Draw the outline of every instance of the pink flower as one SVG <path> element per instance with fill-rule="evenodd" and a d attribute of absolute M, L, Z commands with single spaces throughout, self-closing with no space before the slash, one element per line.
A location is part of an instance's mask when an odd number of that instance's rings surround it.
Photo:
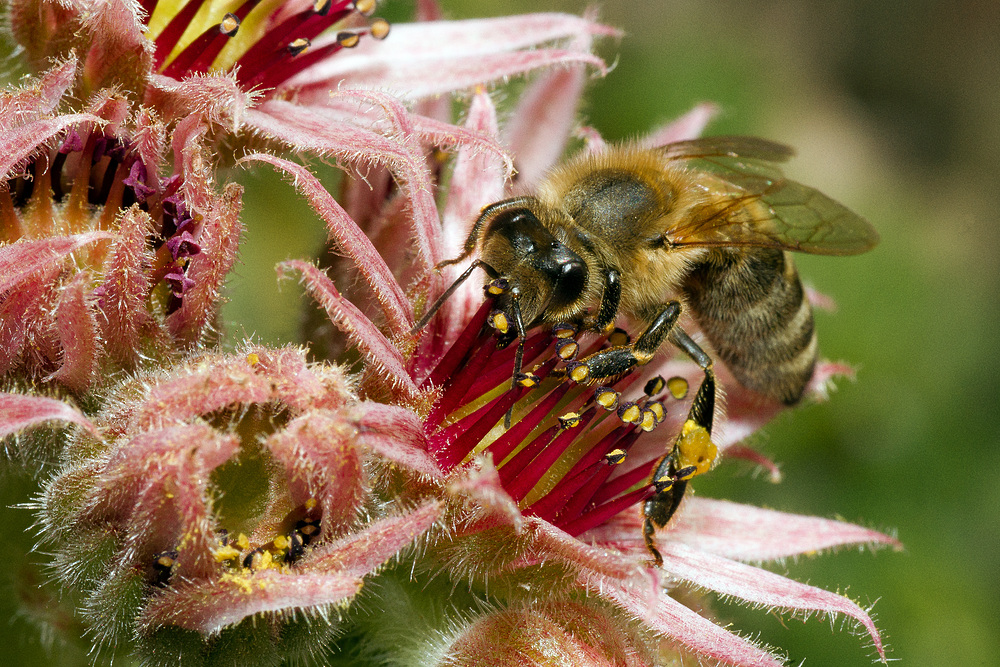
<path fill-rule="evenodd" d="M 54 579 L 80 596 L 82 614 L 99 649 L 135 639 L 139 653 L 231 658 L 243 649 L 231 640 L 259 624 L 259 659 L 318 650 L 337 627 L 331 612 L 345 608 L 369 577 L 436 523 L 441 504 L 433 500 L 368 516 L 373 507 L 367 451 L 381 448 L 382 427 L 356 405 L 348 378 L 338 366 L 308 366 L 301 350 L 249 348 L 239 355 L 198 354 L 178 368 L 139 373 L 106 397 L 106 407 L 90 419 L 52 398 L 0 394 L 0 435 L 58 420 L 84 427 L 70 438 L 64 466 L 46 485 L 37 505 L 42 542 L 54 553 Z"/>
<path fill-rule="evenodd" d="M 57 111 L 80 71 L 73 57 L 50 69 L 32 85 L 2 94 L 0 108 L 0 148 L 3 154 L 0 187 L 0 350 L 0 375 L 57 383 L 73 392 L 84 393 L 111 370 L 134 368 L 143 356 L 159 358 L 198 342 L 215 315 L 222 283 L 234 261 L 239 234 L 240 188 L 234 184 L 217 191 L 200 141 L 205 129 L 197 122 L 183 121 L 170 133 L 154 113 L 109 90 L 96 94 L 79 114 L 61 114 Z M 172 153 L 173 171 L 165 173 L 165 158 Z"/>
<path fill-rule="evenodd" d="M 445 205 L 438 211 L 433 202 L 380 201 L 380 182 L 346 202 L 373 241 L 356 229 L 353 220 L 301 167 L 272 157 L 252 154 L 247 160 L 270 162 L 288 175 L 327 223 L 336 253 L 351 258 L 370 298 L 345 298 L 325 273 L 305 262 L 286 262 L 285 270 L 299 272 L 307 289 L 367 362 L 359 387 L 365 406 L 396 434 L 394 461 L 410 460 L 415 482 L 392 489 L 410 503 L 429 495 L 447 500 L 446 530 L 431 540 L 414 570 L 438 572 L 455 586 L 487 592 L 498 611 L 469 612 L 477 621 L 452 637 L 441 659 L 465 664 L 487 646 L 502 647 L 515 626 L 526 645 L 562 644 L 582 664 L 594 659 L 652 664 L 664 658 L 663 639 L 676 651 L 737 665 L 778 665 L 780 657 L 721 627 L 682 602 L 694 587 L 770 608 L 848 616 L 866 629 L 880 659 L 885 656 L 881 638 L 866 610 L 845 597 L 801 584 L 750 564 L 851 544 L 899 545 L 887 535 L 840 522 L 796 516 L 697 497 L 685 500 L 675 518 L 656 538 L 664 561 L 662 569 L 650 569 L 637 505 L 652 493 L 648 478 L 663 449 L 663 439 L 645 433 L 678 433 L 687 409 L 677 400 L 701 375 L 694 363 L 666 359 L 625 376 L 606 397 L 560 378 L 557 368 L 575 353 L 547 331 L 529 332 L 523 364 L 534 375 L 509 391 L 514 346 L 496 352 L 498 336 L 487 323 L 492 316 L 470 280 L 452 294 L 416 341 L 409 333 L 415 319 L 401 284 L 414 284 L 422 308 L 463 268 L 447 269 L 443 282 L 430 271 L 429 257 L 456 256 L 480 208 L 505 196 L 504 165 L 498 155 L 462 148 L 456 157 Z M 524 175 L 514 187 L 528 189 L 560 151 L 572 117 L 581 71 L 563 70 L 543 76 L 523 97 L 507 137 Z M 730 407 L 715 444 L 732 455 L 760 459 L 737 443 L 780 410 L 721 375 Z M 696 136 L 712 113 L 701 106 L 682 119 L 651 134 L 643 143 L 654 145 Z M 465 126 L 499 136 L 492 103 L 483 92 L 474 98 Z M 623 644 L 612 648 L 596 640 L 568 639 L 583 624 L 591 629 L 609 624 Z M 409 223 L 418 241 L 405 248 L 379 228 Z M 841 367 L 821 363 L 810 387 L 815 395 Z M 531 128 L 519 122 L 541 107 L 550 112 Z M 556 612 L 542 601 L 557 600 L 585 605 Z M 676 394 L 663 393 L 664 384 L 647 378 L 675 377 Z M 502 429 L 503 416 L 516 405 L 512 427 Z M 602 150 L 600 138 L 590 130 L 589 150 Z"/>

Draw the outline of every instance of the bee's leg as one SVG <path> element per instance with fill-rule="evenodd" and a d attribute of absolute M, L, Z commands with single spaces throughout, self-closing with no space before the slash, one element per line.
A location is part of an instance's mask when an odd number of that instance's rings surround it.
<path fill-rule="evenodd" d="M 645 543 L 657 566 L 662 565 L 662 558 L 655 545 L 655 531 L 666 526 L 679 507 L 690 478 L 708 470 L 715 460 L 716 450 L 710 438 L 713 423 L 716 393 L 716 384 L 711 358 L 681 328 L 675 328 L 670 335 L 671 342 L 690 356 L 699 366 L 705 374 L 689 410 L 688 417 L 670 453 L 662 458 L 652 476 L 651 481 L 657 491 L 643 505 L 643 535 Z"/>
<path fill-rule="evenodd" d="M 614 321 L 620 307 L 621 291 L 621 280 L 619 272 L 613 269 L 608 269 L 605 274 L 604 287 L 600 304 L 594 321 L 589 323 L 589 328 L 602 334 L 606 335 L 610 333 L 614 326 Z"/>
<path fill-rule="evenodd" d="M 666 305 L 632 344 L 614 347 L 596 352 L 569 367 L 569 377 L 578 382 L 590 382 L 619 377 L 631 370 L 634 366 L 648 363 L 654 356 L 657 350 L 673 330 L 681 312 L 681 304 L 675 300 Z M 599 315 L 604 309 L 604 300 Z"/>

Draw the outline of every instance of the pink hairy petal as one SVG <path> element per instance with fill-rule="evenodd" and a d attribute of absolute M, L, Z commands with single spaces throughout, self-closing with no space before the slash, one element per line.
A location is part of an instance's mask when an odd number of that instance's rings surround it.
<path fill-rule="evenodd" d="M 441 502 L 428 502 L 403 515 L 380 519 L 362 530 L 355 532 L 336 542 L 317 547 L 308 558 L 306 565 L 310 571 L 335 572 L 357 577 L 361 577 L 374 572 L 391 558 L 423 536 L 438 520 L 442 513 Z"/>
<path fill-rule="evenodd" d="M 520 51 L 474 54 L 444 58 L 419 56 L 412 54 L 401 62 L 379 58 L 374 62 L 340 62 L 340 58 L 328 59 L 339 70 L 310 86 L 328 87 L 331 81 L 346 80 L 351 86 L 379 86 L 412 100 L 471 88 L 489 82 L 499 81 L 540 68 L 578 64 L 589 65 L 603 75 L 608 71 L 603 60 L 591 54 L 565 49 L 539 49 L 532 51 Z M 360 66 L 353 71 L 347 69 L 350 65 Z"/>
<path fill-rule="evenodd" d="M 472 225 L 483 207 L 503 198 L 506 179 L 502 161 L 494 154 L 475 150 L 471 147 L 462 147 L 459 151 L 455 163 L 446 207 L 443 216 L 443 239 L 447 255 L 452 258 L 460 255 Z M 445 346 L 456 338 L 482 300 L 482 295 L 479 281 L 467 281 L 442 305 L 440 317 Z M 496 111 L 489 96 L 482 91 L 473 97 L 465 124 L 468 129 L 494 136 L 498 133 Z M 445 275 L 449 282 L 458 276 L 470 263 L 464 262 L 448 269 Z"/>
<path fill-rule="evenodd" d="M 358 444 L 368 447 L 383 457 L 417 472 L 437 479 L 444 476 L 437 464 L 427 451 L 427 439 L 420 417 L 414 411 L 401 407 L 372 402 L 362 402 L 357 405 L 355 413 L 352 418 L 357 429 L 356 440 Z"/>
<path fill-rule="evenodd" d="M 390 382 L 409 399 L 417 398 L 418 389 L 406 371 L 404 359 L 399 351 L 357 307 L 342 297 L 330 279 L 319 269 L 313 265 L 298 259 L 279 264 L 280 271 L 299 271 L 302 275 L 302 280 L 310 294 L 326 311 L 335 325 L 348 336 L 352 343 L 358 346 L 370 363 L 388 373 Z"/>
<path fill-rule="evenodd" d="M 195 424 L 150 430 L 132 438 L 118 441 L 126 444 L 116 450 L 102 469 L 96 473 L 93 489 L 80 517 L 98 523 L 110 522 L 122 526 L 129 548 L 120 554 L 121 566 L 134 567 L 159 551 L 176 547 L 180 553 L 177 575 L 188 577 L 206 577 L 218 570 L 213 553 L 218 544 L 207 488 L 210 473 L 238 452 L 240 445 L 238 436 L 222 435 L 207 425 Z"/>
<path fill-rule="evenodd" d="M 331 87 L 331 83 L 342 82 L 347 85 L 370 84 L 415 98 L 448 92 L 522 73 L 537 67 L 569 61 L 589 62 L 602 72 L 606 70 L 603 61 L 586 53 L 539 48 L 541 44 L 573 42 L 580 37 L 619 34 L 612 29 L 577 16 L 549 13 L 463 21 L 446 21 L 394 25 L 391 39 L 379 43 L 372 40 L 306 70 L 291 82 L 298 87 Z M 538 54 L 538 58 L 530 58 L 505 66 L 504 61 L 526 53 Z M 328 37 L 315 42 L 318 48 L 333 38 Z"/>
<path fill-rule="evenodd" d="M 82 113 L 80 114 L 63 115 L 55 118 L 38 120 L 23 126 L 7 129 L 0 133 L 0 178 L 5 179 L 14 176 L 14 172 L 22 162 L 44 146 L 53 137 L 68 127 L 84 122 L 102 122 L 99 118 L 91 114 Z"/>
<path fill-rule="evenodd" d="M 381 306 L 393 335 L 401 335 L 409 331 L 414 322 L 412 308 L 403 291 L 387 265 L 370 240 L 314 175 L 302 166 L 275 156 L 257 153 L 245 157 L 239 161 L 256 161 L 271 164 L 291 178 L 296 188 L 307 197 L 312 207 L 326 224 L 332 241 L 336 244 L 337 250 L 352 260 L 371 288 Z"/>
<path fill-rule="evenodd" d="M 542 177 L 563 155 L 570 132 L 577 120 L 576 113 L 586 77 L 586 69 L 580 65 L 563 68 L 556 68 L 539 76 L 522 95 L 506 129 L 507 143 L 518 158 L 519 183 L 529 188 L 536 184 Z"/>
<path fill-rule="evenodd" d="M 415 138 L 401 139 L 390 138 L 376 132 L 342 121 L 340 113 L 328 118 L 320 108 L 308 108 L 278 100 L 270 100 L 247 112 L 246 124 L 262 137 L 283 142 L 296 150 L 329 154 L 351 162 L 363 161 L 387 166 L 409 195 L 410 215 L 422 262 L 428 269 L 443 260 L 440 244 L 440 226 L 429 173 L 421 147 Z"/>
<path fill-rule="evenodd" d="M 630 645 L 628 633 L 623 633 L 611 614 L 602 607 L 569 602 L 535 604 L 488 612 L 462 630 L 446 652 L 446 664 L 456 667 L 477 667 L 481 665 L 553 665 L 553 657 L 558 655 L 558 664 L 581 667 L 637 667 L 653 664 L 638 656 L 635 646 Z"/>
<path fill-rule="evenodd" d="M 185 369 L 173 371 L 170 378 L 154 385 L 145 399 L 129 414 L 129 430 L 136 431 L 208 414 L 231 405 L 279 401 L 300 411 L 312 408 L 337 408 L 343 404 L 347 391 L 343 377 L 338 373 L 324 376 L 313 372 L 306 364 L 301 351 L 292 349 L 270 350 L 256 347 L 257 364 L 252 366 L 245 357 L 211 357 L 201 360 L 197 359 Z M 113 418 L 119 422 L 124 416 Z"/>
<path fill-rule="evenodd" d="M 75 57 L 71 55 L 67 60 L 54 66 L 31 85 L 9 92 L 0 90 L 0 130 L 7 130 L 38 119 L 54 110 L 61 101 L 63 96 L 72 84 L 75 77 L 77 64 Z"/>
<path fill-rule="evenodd" d="M 342 114 L 345 122 L 357 122 L 361 116 L 371 116 L 371 105 L 378 106 L 392 125 L 394 136 L 417 135 L 426 143 L 442 147 L 465 147 L 476 152 L 485 151 L 492 152 L 501 158 L 508 178 L 513 174 L 513 159 L 498 139 L 496 129 L 479 128 L 470 120 L 462 127 L 435 118 L 413 113 L 395 96 L 378 91 L 361 88 L 340 88 L 323 99 L 322 111 L 335 110 Z M 302 103 L 301 94 L 297 100 Z"/>
<path fill-rule="evenodd" d="M 232 131 L 239 131 L 245 114 L 261 96 L 260 92 L 243 90 L 232 73 L 213 73 L 188 76 L 179 82 L 174 78 L 156 74 L 150 76 L 144 99 L 147 105 L 158 110 L 165 119 L 184 118 L 193 115 L 210 123 L 220 125 Z"/>
<path fill-rule="evenodd" d="M 23 430 L 35 427 L 49 421 L 62 421 L 78 424 L 95 437 L 100 437 L 96 428 L 78 409 L 64 402 L 50 398 L 7 393 L 0 393 L 0 437 L 5 437 Z"/>
<path fill-rule="evenodd" d="M 485 153 L 472 147 L 461 147 L 457 155 L 447 203 L 443 215 L 446 253 L 451 257 L 459 254 L 468 235 L 469 228 L 483 207 L 502 198 L 505 179 L 503 165 L 498 155 Z M 498 132 L 496 110 L 489 96 L 482 91 L 473 97 L 468 113 L 465 128 L 491 136 L 496 136 Z"/>
<path fill-rule="evenodd" d="M 59 266 L 50 266 L 46 269 L 40 270 L 21 283 L 0 300 L 0 373 L 4 373 L 26 362 L 24 355 L 29 339 L 39 334 L 39 327 L 49 331 L 49 314 L 57 298 L 56 282 L 61 270 Z"/>
<path fill-rule="evenodd" d="M 651 148 L 662 146 L 679 141 L 694 139 L 700 136 L 706 126 L 719 112 L 718 106 L 711 103 L 701 103 L 682 116 L 660 127 L 655 129 L 640 140 L 640 145 Z"/>
<path fill-rule="evenodd" d="M 136 8 L 134 4 L 125 0 L 108 0 L 90 11 L 83 30 L 93 34 L 89 49 L 84 57 L 82 70 L 84 83 L 92 90 L 105 86 L 120 85 L 126 90 L 141 90 L 152 62 L 153 43 L 143 35 L 143 28 L 135 14 Z"/>
<path fill-rule="evenodd" d="M 153 259 L 145 239 L 152 225 L 148 214 L 135 207 L 131 207 L 121 216 L 119 233 L 112 247 L 104 268 L 104 281 L 100 287 L 101 325 L 107 353 L 117 362 L 129 367 L 139 362 L 143 336 L 157 335 L 157 324 L 147 310 L 146 300 L 150 289 L 147 267 Z"/>
<path fill-rule="evenodd" d="M 733 596 L 752 603 L 782 609 L 835 614 L 844 614 L 853 618 L 866 628 L 880 657 L 884 661 L 885 655 L 881 637 L 870 616 L 857 604 L 843 596 L 800 583 L 768 571 L 696 550 L 682 544 L 672 541 L 660 547 L 664 560 L 664 569 L 679 578 L 724 595 Z"/>
<path fill-rule="evenodd" d="M 663 535 L 664 541 L 679 542 L 696 549 L 730 559 L 755 562 L 769 561 L 846 545 L 862 544 L 883 545 L 902 548 L 899 541 L 880 532 L 839 521 L 797 515 L 749 506 L 722 500 L 694 496 L 687 499 L 679 515 Z"/>
<path fill-rule="evenodd" d="M 594 594 L 610 601 L 631 614 L 647 627 L 678 643 L 699 656 L 717 661 L 723 664 L 751 667 L 780 667 L 784 664 L 779 658 L 746 640 L 722 628 L 659 590 L 647 589 L 638 590 L 611 579 L 583 574 L 578 580 Z"/>
<path fill-rule="evenodd" d="M 167 317 L 167 325 L 173 336 L 188 344 L 195 343 L 216 313 L 220 304 L 222 285 L 235 262 L 242 226 L 239 217 L 241 208 L 242 186 L 229 184 L 220 197 L 213 202 L 210 210 L 199 211 L 206 218 L 198 241 L 201 246 L 201 252 L 190 259 L 186 275 L 195 283 L 184 295 L 181 307 Z"/>
<path fill-rule="evenodd" d="M 265 442 L 274 459 L 284 467 L 293 504 L 298 507 L 313 497 L 319 502 L 324 529 L 344 526 L 353 521 L 363 496 L 363 475 L 360 458 L 353 437 L 355 428 L 343 419 L 319 411 L 308 413 L 290 422 L 285 429 L 270 436 Z"/>
<path fill-rule="evenodd" d="M 361 589 L 363 582 L 360 578 L 340 573 L 297 572 L 287 573 L 274 570 L 262 570 L 251 574 L 225 574 L 213 579 L 174 584 L 170 589 L 152 597 L 139 618 L 138 625 L 140 632 L 151 632 L 164 626 L 171 625 L 211 635 L 250 616 L 269 612 L 276 613 L 302 611 L 345 603 Z"/>
<path fill-rule="evenodd" d="M 726 458 L 734 458 L 748 461 L 768 471 L 768 477 L 769 481 L 776 484 L 781 482 L 782 478 L 782 474 L 777 464 L 765 455 L 749 447 L 738 444 L 729 446 L 725 451 Z"/>
<path fill-rule="evenodd" d="M 80 272 L 63 290 L 56 311 L 55 322 L 63 353 L 62 366 L 46 380 L 56 380 L 73 391 L 81 392 L 87 389 L 95 377 L 100 344 L 94 312 L 88 303 L 86 292 L 89 276 L 86 272 Z"/>
<path fill-rule="evenodd" d="M 89 244 L 113 237 L 110 232 L 96 231 L 71 236 L 55 237 L 30 241 L 19 241 L 0 248 L 0 294 L 6 293 L 37 272 L 46 270 L 63 262 L 69 254 Z"/>
<path fill-rule="evenodd" d="M 525 519 L 513 498 L 503 487 L 498 472 L 493 465 L 487 463 L 488 459 L 478 459 L 478 465 L 465 468 L 459 477 L 449 484 L 448 489 L 457 496 L 480 507 L 501 523 L 510 525 L 516 533 L 521 533 L 524 527 Z"/>
<path fill-rule="evenodd" d="M 630 580 L 636 582 L 644 582 L 653 588 L 650 570 L 641 566 L 642 560 L 616 551 L 585 543 L 544 520 L 531 516 L 525 517 L 526 527 L 525 532 L 530 544 L 527 557 L 518 566 L 528 566 L 547 561 L 557 560 L 565 563 L 579 572 L 588 572 L 594 575 L 618 581 Z"/>

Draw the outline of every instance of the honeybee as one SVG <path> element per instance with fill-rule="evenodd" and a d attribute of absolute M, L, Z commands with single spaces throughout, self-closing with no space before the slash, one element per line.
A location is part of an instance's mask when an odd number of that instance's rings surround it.
<path fill-rule="evenodd" d="M 479 257 L 429 309 L 415 330 L 421 328 L 456 287 L 480 267 L 495 281 L 498 309 L 511 321 L 522 346 L 526 329 L 565 322 L 608 334 L 621 314 L 645 326 L 633 342 L 598 351 L 573 366 L 568 375 L 580 383 L 610 380 L 652 360 L 660 346 L 668 340 L 695 360 L 704 372 L 683 432 L 651 476 L 656 493 L 644 505 L 644 538 L 657 563 L 662 563 L 653 538 L 656 529 L 665 526 L 678 507 L 688 479 L 705 468 L 691 464 L 682 446 L 712 429 L 716 390 L 712 359 L 677 323 L 683 311 L 691 314 L 717 355 L 742 385 L 770 399 L 791 405 L 800 399 L 816 365 L 817 345 L 811 309 L 789 251 L 849 256 L 872 249 L 879 239 L 870 223 L 814 189 L 784 178 L 775 164 L 792 156 L 789 147 L 760 138 L 720 136 L 678 142 L 654 149 L 625 145 L 577 157 L 548 174 L 534 195 L 514 197 L 485 207 L 472 227 L 461 256 L 440 266 L 461 262 L 476 252 Z M 515 375 L 520 371 L 521 353 L 517 355 Z"/>

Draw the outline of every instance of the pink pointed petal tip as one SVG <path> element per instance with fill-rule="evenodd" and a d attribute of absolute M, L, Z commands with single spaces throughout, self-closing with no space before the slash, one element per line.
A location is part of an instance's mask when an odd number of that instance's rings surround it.
<path fill-rule="evenodd" d="M 78 424 L 95 437 L 101 437 L 96 428 L 79 410 L 59 400 L 43 397 L 4 393 L 0 397 L 0 437 L 5 437 L 23 430 L 37 426 L 49 421 L 62 421 Z"/>
<path fill-rule="evenodd" d="M 314 265 L 298 260 L 291 260 L 278 265 L 282 276 L 291 271 L 299 272 L 303 283 L 309 292 L 326 311 L 332 321 L 369 360 L 373 366 L 382 370 L 390 383 L 408 399 L 414 399 L 419 392 L 412 379 L 406 371 L 402 354 L 357 307 L 341 295 L 329 277 Z"/>
<path fill-rule="evenodd" d="M 701 103 L 682 116 L 654 130 L 639 141 L 641 145 L 647 147 L 657 147 L 680 141 L 695 139 L 701 135 L 707 125 L 719 112 L 718 106 L 711 103 Z"/>
<path fill-rule="evenodd" d="M 664 535 L 672 542 L 680 542 L 703 551 L 736 560 L 754 562 L 772 561 L 802 554 L 810 554 L 827 549 L 852 545 L 889 546 L 899 550 L 903 547 L 898 539 L 875 530 L 840 521 L 792 514 L 721 500 L 693 496 L 686 500 L 679 515 Z"/>
<path fill-rule="evenodd" d="M 757 605 L 807 615 L 813 613 L 848 616 L 863 626 L 868 633 L 881 660 L 885 662 L 885 649 L 880 635 L 870 615 L 856 603 L 841 595 L 803 584 L 762 569 L 696 550 L 676 542 L 669 542 L 661 550 L 664 560 L 664 569 L 679 578 L 726 596 L 732 596 Z"/>

